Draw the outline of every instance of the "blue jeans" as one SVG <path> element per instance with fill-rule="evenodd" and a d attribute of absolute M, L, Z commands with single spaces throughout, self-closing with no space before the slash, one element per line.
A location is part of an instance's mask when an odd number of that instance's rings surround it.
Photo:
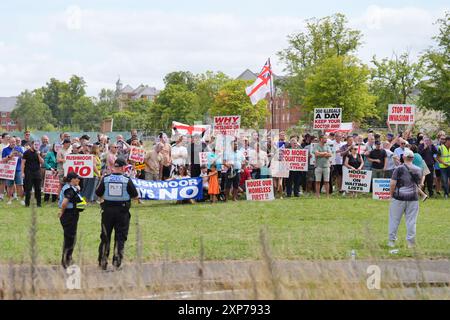
<path fill-rule="evenodd" d="M 443 188 L 446 195 L 449 195 L 449 183 L 448 181 L 450 177 L 450 167 L 446 167 L 448 168 L 440 168 L 441 174 L 441 179 Z"/>

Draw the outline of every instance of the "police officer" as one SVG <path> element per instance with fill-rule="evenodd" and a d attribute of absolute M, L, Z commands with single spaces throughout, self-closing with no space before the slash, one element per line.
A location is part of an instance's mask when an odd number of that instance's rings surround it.
<path fill-rule="evenodd" d="M 104 200 L 101 205 L 102 209 L 101 234 L 101 242 L 99 248 L 99 265 L 103 270 L 107 269 L 108 260 L 110 248 L 111 235 L 113 230 L 115 231 L 114 246 L 113 265 L 116 269 L 120 268 L 122 262 L 125 244 L 128 234 L 130 219 L 130 214 L 129 210 L 131 206 L 131 199 L 138 199 L 138 193 L 131 179 L 125 176 L 124 172 L 127 162 L 123 159 L 119 157 L 115 162 L 112 172 L 112 174 L 104 176 L 101 181 L 96 191 L 96 195 Z"/>
<path fill-rule="evenodd" d="M 65 179 L 65 183 L 60 192 L 58 207 L 60 208 L 59 219 L 64 231 L 64 238 L 62 259 L 61 264 L 65 269 L 72 264 L 72 255 L 76 241 L 77 228 L 79 217 L 79 212 L 84 210 L 85 201 L 80 194 L 80 189 L 79 185 L 80 181 L 80 177 L 73 171 L 68 173 L 67 177 Z"/>

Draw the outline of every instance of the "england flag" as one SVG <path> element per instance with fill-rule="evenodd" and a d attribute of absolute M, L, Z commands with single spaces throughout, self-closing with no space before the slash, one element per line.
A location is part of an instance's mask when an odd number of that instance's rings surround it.
<path fill-rule="evenodd" d="M 261 100 L 266 97 L 267 93 L 271 94 L 272 74 L 270 59 L 268 59 L 257 78 L 255 82 L 250 86 L 246 88 L 246 93 L 250 98 L 252 104 L 255 105 Z"/>

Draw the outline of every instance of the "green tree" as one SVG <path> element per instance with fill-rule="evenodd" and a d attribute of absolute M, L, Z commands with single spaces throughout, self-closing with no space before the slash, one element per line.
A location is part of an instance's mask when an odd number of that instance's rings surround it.
<path fill-rule="evenodd" d="M 423 67 L 421 62 L 414 63 L 410 61 L 409 53 L 404 53 L 399 56 L 395 55 L 394 59 L 389 59 L 385 58 L 378 61 L 374 55 L 372 62 L 375 66 L 371 73 L 370 92 L 377 96 L 377 112 L 382 123 L 385 123 L 387 116 L 388 104 L 403 104 L 415 102 L 415 98 L 414 93 L 423 76 Z"/>
<path fill-rule="evenodd" d="M 108 89 L 102 89 L 98 96 L 98 98 L 96 101 L 96 107 L 103 113 L 107 114 L 111 114 L 114 112 L 118 111 L 119 107 L 119 106 L 115 91 Z"/>
<path fill-rule="evenodd" d="M 366 117 L 375 116 L 375 103 L 376 97 L 369 93 L 368 80 L 370 72 L 367 66 L 361 64 L 355 57 L 349 56 L 331 56 L 322 61 L 320 64 L 316 65 L 313 71 L 306 80 L 305 85 L 306 93 L 303 99 L 305 103 L 305 109 L 311 111 L 315 108 L 343 108 L 343 121 L 354 121 L 358 122 L 364 120 Z"/>
<path fill-rule="evenodd" d="M 170 85 L 180 85 L 184 86 L 190 91 L 194 91 L 196 87 L 197 83 L 196 77 L 191 72 L 187 71 L 175 71 L 177 72 L 172 72 L 166 75 L 164 79 L 164 84 L 165 82 L 166 87 Z"/>
<path fill-rule="evenodd" d="M 204 116 L 203 121 L 206 122 L 209 120 L 209 110 L 213 104 L 216 96 L 219 91 L 225 83 L 231 81 L 231 78 L 222 72 L 207 71 L 206 73 L 197 75 L 197 83 L 196 87 L 195 92 L 198 97 L 198 110 L 195 112 Z"/>
<path fill-rule="evenodd" d="M 257 105 L 252 105 L 249 98 L 245 92 L 245 88 L 250 85 L 253 81 L 233 80 L 224 84 L 216 96 L 210 111 L 211 116 L 228 115 L 241 115 L 241 126 L 245 128 L 259 129 L 263 127 L 269 114 L 266 100 L 259 101 Z"/>
<path fill-rule="evenodd" d="M 447 119 L 450 119 L 450 12 L 446 12 L 445 17 L 438 20 L 439 28 L 439 34 L 432 39 L 437 40 L 437 47 L 429 50 L 422 58 L 422 60 L 426 67 L 427 75 L 427 79 L 421 83 L 420 87 L 421 91 L 420 100 L 420 105 L 428 109 L 441 111 L 446 114 Z"/>
<path fill-rule="evenodd" d="M 31 128 L 39 130 L 51 124 L 54 120 L 50 109 L 42 100 L 42 91 L 38 90 L 35 92 L 31 92 L 27 90 L 18 95 L 17 106 L 10 115 L 15 120 L 23 124 L 24 128 L 27 129 Z"/>
<path fill-rule="evenodd" d="M 59 110 L 60 102 L 60 96 L 63 92 L 67 90 L 67 83 L 58 80 L 54 78 L 51 78 L 42 89 L 43 95 L 43 102 L 51 109 L 52 115 L 55 119 L 60 119 L 60 108 Z"/>
<path fill-rule="evenodd" d="M 305 32 L 296 33 L 288 36 L 288 48 L 277 53 L 286 66 L 285 70 L 289 76 L 283 83 L 283 87 L 288 93 L 292 104 L 303 104 L 303 98 L 305 95 L 305 81 L 315 65 L 325 59 L 334 56 L 342 56 L 351 54 L 355 52 L 361 44 L 361 32 L 347 27 L 348 22 L 344 14 L 337 13 L 337 14 L 319 19 L 314 18 L 307 21 L 306 30 Z"/>
<path fill-rule="evenodd" d="M 96 131 L 100 130 L 101 124 L 106 115 L 104 111 L 99 110 L 91 98 L 85 96 L 81 96 L 75 103 L 73 107 L 73 112 L 71 117 L 72 121 L 72 126 L 78 128 L 83 131 Z"/>

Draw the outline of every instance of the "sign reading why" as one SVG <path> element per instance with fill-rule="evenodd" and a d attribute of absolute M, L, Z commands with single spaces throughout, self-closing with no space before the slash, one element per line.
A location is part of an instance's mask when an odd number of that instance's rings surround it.
<path fill-rule="evenodd" d="M 342 108 L 315 108 L 314 111 L 314 120 L 313 129 L 318 130 L 324 130 L 339 129 L 341 125 L 342 115 Z"/>
<path fill-rule="evenodd" d="M 69 172 L 73 171 L 83 178 L 94 178 L 94 160 L 93 155 L 86 155 L 77 154 L 73 155 L 65 155 L 64 172 L 65 178 Z"/>
<path fill-rule="evenodd" d="M 145 149 L 136 147 L 131 147 L 130 151 L 129 160 L 142 163 L 145 161 Z"/>
<path fill-rule="evenodd" d="M 7 180 L 14 180 L 15 176 L 18 158 L 14 156 L 14 158 L 5 163 L 4 162 L 0 162 L 0 179 Z"/>
<path fill-rule="evenodd" d="M 372 171 L 364 170 L 350 170 L 343 166 L 343 184 L 342 188 L 344 191 L 355 192 L 361 192 L 366 193 L 370 192 L 371 181 Z"/>
<path fill-rule="evenodd" d="M 42 191 L 46 194 L 58 195 L 59 185 L 60 185 L 58 176 L 54 172 L 50 170 L 46 170 L 45 172 L 44 187 L 44 191 Z"/>
<path fill-rule="evenodd" d="M 238 135 L 240 127 L 241 120 L 241 116 L 217 116 L 215 117 L 214 118 L 214 124 L 213 135 L 216 135 L 221 134 L 226 136 L 229 135 L 234 136 Z"/>
<path fill-rule="evenodd" d="M 416 105 L 394 104 L 390 104 L 388 107 L 388 123 L 391 124 L 414 124 L 415 122 Z"/>
<path fill-rule="evenodd" d="M 199 200 L 203 199 L 203 193 L 202 178 L 191 178 L 166 181 L 149 181 L 131 178 L 139 194 L 139 198 L 143 200 L 185 200 L 194 199 Z"/>
<path fill-rule="evenodd" d="M 273 179 L 260 179 L 256 180 L 246 180 L 246 194 L 247 200 L 254 201 L 259 201 L 274 200 Z"/>
<path fill-rule="evenodd" d="M 391 198 L 390 193 L 390 179 L 373 179 L 373 199 L 378 200 L 388 200 Z"/>
<path fill-rule="evenodd" d="M 304 149 L 280 149 L 281 161 L 284 162 L 288 163 L 290 172 L 291 171 L 308 171 L 308 150 Z"/>

